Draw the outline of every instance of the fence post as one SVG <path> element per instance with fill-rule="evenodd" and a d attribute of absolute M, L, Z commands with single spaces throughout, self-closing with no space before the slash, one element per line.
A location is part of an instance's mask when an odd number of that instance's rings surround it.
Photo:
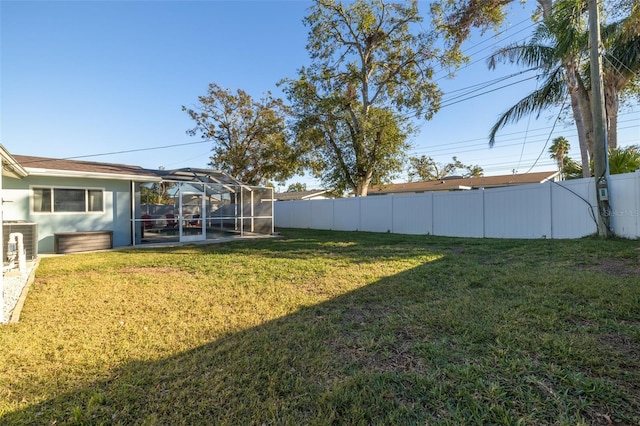
<path fill-rule="evenodd" d="M 435 197 L 434 192 L 429 192 L 431 199 L 431 227 L 430 227 L 432 235 L 436 235 L 435 230 L 435 222 L 434 218 L 435 208 Z"/>
<path fill-rule="evenodd" d="M 362 227 L 362 221 L 361 223 L 362 217 L 362 212 L 361 201 L 362 197 L 360 196 L 358 196 L 358 223 L 356 231 L 361 231 Z"/>
<path fill-rule="evenodd" d="M 640 238 L 640 169 L 635 171 L 635 192 L 634 190 L 636 202 L 635 221 L 636 228 L 635 233 L 636 238 Z"/>
<path fill-rule="evenodd" d="M 553 182 L 549 181 L 545 183 L 547 183 L 549 187 L 549 204 L 550 226 L 550 234 L 549 238 L 554 240 L 554 225 L 553 220 L 554 216 L 553 211 Z"/>
<path fill-rule="evenodd" d="M 393 235 L 394 231 L 394 195 L 392 192 L 390 199 L 391 206 L 390 231 Z"/>
<path fill-rule="evenodd" d="M 483 233 L 482 231 L 483 238 L 486 238 L 486 220 L 487 216 L 486 212 L 485 195 L 485 191 L 484 186 L 482 189 L 481 187 L 482 193 L 482 208 L 483 222 L 482 220 L 483 226 Z"/>

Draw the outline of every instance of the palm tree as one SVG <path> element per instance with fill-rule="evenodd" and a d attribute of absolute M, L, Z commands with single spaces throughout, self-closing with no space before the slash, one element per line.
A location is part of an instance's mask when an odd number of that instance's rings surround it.
<path fill-rule="evenodd" d="M 636 7 L 632 15 L 624 20 L 606 26 L 603 31 L 603 41 L 606 49 L 603 58 L 603 76 L 607 125 L 608 146 L 611 150 L 617 148 L 617 122 L 619 103 L 619 94 L 627 87 L 635 83 L 640 83 L 640 7 Z"/>
<path fill-rule="evenodd" d="M 552 10 L 556 13 L 551 14 L 551 1 L 543 2 L 544 20 L 537 27 L 531 39 L 526 44 L 514 44 L 501 49 L 490 56 L 488 64 L 490 69 L 494 69 L 499 61 L 513 63 L 541 71 L 538 78 L 542 81 L 536 90 L 523 98 L 505 112 L 492 127 L 489 136 L 489 145 L 493 146 L 497 132 L 507 124 L 516 122 L 525 116 L 535 113 L 539 116 L 542 111 L 554 106 L 563 105 L 568 96 L 578 134 L 583 170 L 588 170 L 590 155 L 593 151 L 592 134 L 592 124 L 588 93 L 580 71 L 585 59 L 582 46 L 586 43 L 579 36 L 579 26 L 572 8 L 563 8 L 558 4 Z"/>
<path fill-rule="evenodd" d="M 615 148 L 609 149 L 609 162 L 610 174 L 632 173 L 640 168 L 640 146 L 636 145 L 632 145 L 623 149 L 619 148 Z"/>
<path fill-rule="evenodd" d="M 554 139 L 552 144 L 550 148 L 549 147 L 550 158 L 556 160 L 558 166 L 558 170 L 562 172 L 570 147 L 569 141 L 561 136 Z"/>
<path fill-rule="evenodd" d="M 525 116 L 534 113 L 540 114 L 544 109 L 559 105 L 569 96 L 574 120 L 577 128 L 580 147 L 582 168 L 585 177 L 589 176 L 589 163 L 593 155 L 593 125 L 591 117 L 590 86 L 588 77 L 587 33 L 583 30 L 581 0 L 561 0 L 551 7 L 551 0 L 542 0 L 544 20 L 537 28 L 529 43 L 511 45 L 499 50 L 489 58 L 489 68 L 493 69 L 498 61 L 508 61 L 539 70 L 542 82 L 537 90 L 526 96 L 505 112 L 491 129 L 489 139 L 490 146 L 494 145 L 496 133 L 507 124 L 516 122 Z M 627 87 L 640 81 L 640 32 L 637 24 L 640 13 L 640 8 L 636 8 L 629 17 L 605 27 L 603 31 L 603 39 L 607 48 L 605 52 L 604 82 L 609 140 L 609 148 L 617 147 L 617 115 L 620 93 Z"/>
<path fill-rule="evenodd" d="M 640 168 L 640 145 L 632 145 L 625 148 L 610 148 L 608 151 L 609 169 L 611 175 L 627 173 L 632 173 Z M 567 156 L 565 156 L 562 171 L 565 179 L 576 179 L 582 177 L 583 173 L 582 167 L 577 163 Z M 589 176 L 593 176 L 593 162 L 588 170 Z"/>

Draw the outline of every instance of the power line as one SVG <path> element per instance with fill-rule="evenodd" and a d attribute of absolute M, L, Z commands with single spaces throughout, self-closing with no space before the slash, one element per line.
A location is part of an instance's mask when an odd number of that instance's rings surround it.
<path fill-rule="evenodd" d="M 457 68 L 454 72 L 456 72 L 469 67 L 479 62 L 487 59 L 493 55 L 488 55 L 478 59 L 470 62 L 462 66 Z M 484 48 L 477 52 L 468 55 L 470 59 L 474 55 L 476 55 L 481 52 L 489 48 L 494 47 L 503 42 L 502 40 L 498 40 L 490 46 Z M 515 33 L 517 34 L 538 24 L 534 23 L 524 28 Z M 443 67 L 440 70 L 435 72 L 434 75 L 436 75 L 441 72 L 446 71 Z M 434 80 L 436 82 L 448 77 L 446 75 Z M 522 42 L 529 37 L 525 37 L 515 42 L 516 43 Z"/>
<path fill-rule="evenodd" d="M 496 38 L 501 35 L 506 33 L 523 23 L 531 21 L 531 18 L 525 18 L 508 29 L 497 33 L 492 37 Z M 512 34 L 508 36 L 511 37 L 535 26 L 539 24 L 536 21 L 532 23 Z M 469 55 L 477 54 L 488 49 L 497 45 L 501 41 L 497 41 L 491 45 Z M 469 48 L 470 50 L 490 40 L 486 39 L 477 43 Z"/>
<path fill-rule="evenodd" d="M 512 86 L 532 79 L 539 77 L 539 75 L 534 75 L 536 76 L 529 77 L 497 88 L 468 97 L 452 102 L 440 104 L 440 109 L 453 105 L 484 95 L 490 93 L 500 90 L 504 88 Z"/>
<path fill-rule="evenodd" d="M 212 139 L 200 140 L 202 141 L 182 143 L 151 147 L 142 148 L 126 150 L 84 155 L 75 156 L 60 158 L 62 160 L 73 160 L 96 157 L 103 156 L 123 154 L 138 152 L 146 152 L 156 150 L 178 147 L 207 143 L 212 141 Z M 34 160 L 30 161 L 21 162 L 20 165 L 35 163 L 41 162 L 41 160 Z"/>
<path fill-rule="evenodd" d="M 527 123 L 521 149 L 519 160 L 516 169 L 519 169 L 521 164 L 523 154 L 524 154 L 525 147 L 527 140 L 528 133 L 531 121 L 532 114 L 528 115 Z M 536 85 L 535 90 L 537 91 L 538 89 L 538 85 L 539 81 L 540 80 L 536 79 Z"/>
<path fill-rule="evenodd" d="M 499 148 L 505 146 L 501 143 L 518 140 L 522 139 L 518 137 L 507 139 L 502 138 L 505 136 L 512 136 L 524 134 L 527 131 L 515 131 L 517 132 L 503 133 L 503 137 L 499 139 L 493 149 Z M 450 147 L 454 145 L 463 145 L 472 142 L 486 142 L 488 137 L 484 136 L 484 137 L 469 139 L 443 143 L 438 145 L 446 145 L 446 147 Z M 563 132 L 568 133 L 569 136 L 576 136 L 577 132 L 573 124 L 566 124 Z M 546 130 L 553 128 L 553 126 L 547 126 L 531 129 L 529 133 L 543 131 L 546 136 Z M 410 151 L 417 153 L 429 151 L 431 148 L 423 147 L 425 148 L 417 148 Z M 617 122 L 620 124 L 631 122 L 637 123 L 637 119 L 631 119 L 627 120 L 623 120 Z M 632 111 L 623 113 L 619 115 L 620 117 L 633 114 L 640 112 L 640 111 Z M 618 130 L 623 130 L 638 127 L 640 127 L 640 125 L 634 126 L 619 127 Z M 465 148 L 473 146 L 486 146 L 486 143 L 479 143 L 465 147 Z M 541 136 L 543 135 L 533 135 L 533 137 Z"/>
<path fill-rule="evenodd" d="M 429 154 L 429 156 L 448 157 L 475 152 L 480 152 L 490 150 L 494 151 L 493 157 L 496 158 L 495 151 L 501 151 L 507 148 L 511 148 L 521 146 L 521 142 L 516 142 L 518 143 L 504 144 L 490 148 L 485 144 L 477 144 L 464 148 L 471 148 L 473 149 L 454 149 L 442 148 L 433 150 L 415 151 L 411 151 L 414 155 L 423 153 L 424 152 Z M 537 139 L 535 140 L 529 140 L 529 144 L 534 144 L 543 142 L 549 139 Z M 634 128 L 640 128 L 640 124 L 632 126 L 628 126 L 620 128 L 622 130 Z M 505 156 L 497 157 L 500 158 L 511 158 L 514 156 L 510 154 Z M 577 148 L 574 148 L 575 153 L 578 154 Z M 473 147 L 479 147 L 477 148 L 472 148 Z"/>
<path fill-rule="evenodd" d="M 483 89 L 507 80 L 509 79 L 526 73 L 535 70 L 534 68 L 526 70 L 520 72 L 505 76 L 486 82 L 480 83 L 470 86 L 467 88 L 458 89 L 455 91 L 465 91 L 465 93 L 446 99 L 441 102 L 440 107 L 446 106 L 447 103 L 451 104 L 451 101 L 464 97 Z M 520 82 L 528 80 L 528 79 L 538 77 L 534 76 L 524 80 L 518 81 Z M 494 89 L 498 90 L 509 86 L 504 86 Z M 467 97 L 462 100 L 474 98 L 472 97 Z M 490 93 L 492 91 L 488 91 L 480 94 Z M 449 94 L 453 92 L 446 92 L 445 95 Z M 509 85 L 517 84 L 519 82 L 516 82 Z M 476 88 L 472 90 L 466 90 L 472 88 Z"/>
<path fill-rule="evenodd" d="M 554 123 L 547 139 L 543 148 L 535 162 L 533 164 L 525 174 L 529 173 L 535 166 L 538 162 L 544 152 L 545 152 L 547 145 L 553 134 L 553 132 L 558 121 L 559 121 L 561 112 L 566 102 L 566 97 L 565 100 L 562 105 L 559 112 L 557 117 Z"/>

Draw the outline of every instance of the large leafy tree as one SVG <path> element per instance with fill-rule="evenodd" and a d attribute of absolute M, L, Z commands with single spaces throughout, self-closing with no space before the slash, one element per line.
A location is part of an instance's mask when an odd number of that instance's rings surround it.
<path fill-rule="evenodd" d="M 417 0 L 392 4 L 384 0 L 357 0 L 347 3 L 330 0 L 316 0 L 304 22 L 310 29 L 307 47 L 311 60 L 311 65 L 299 70 L 297 79 L 284 80 L 285 90 L 292 104 L 296 117 L 295 132 L 299 144 L 310 150 L 309 159 L 315 174 L 321 178 L 325 186 L 343 190 L 350 190 L 360 196 L 366 195 L 371 184 L 385 183 L 403 168 L 404 152 L 408 149 L 407 137 L 414 131 L 408 118 L 414 116 L 428 119 L 438 109 L 441 93 L 432 80 L 433 66 L 437 61 L 446 62 L 458 58 L 447 56 L 437 57 L 432 38 L 419 30 L 422 19 L 419 14 Z"/>
<path fill-rule="evenodd" d="M 287 107 L 281 99 L 277 99 L 268 94 L 262 99 L 256 102 L 246 91 L 238 90 L 235 94 L 211 82 L 206 95 L 198 97 L 198 104 L 193 108 L 181 107 L 196 123 L 195 127 L 186 132 L 191 135 L 200 134 L 202 138 L 211 140 L 213 144 L 210 165 L 247 184 L 253 185 L 266 184 L 271 180 L 284 181 L 300 170 L 302 165 L 299 154 L 289 140 L 286 129 L 286 121 L 289 112 Z"/>
<path fill-rule="evenodd" d="M 418 157 L 411 157 L 409 160 L 408 179 L 410 182 L 417 181 L 424 181 L 439 180 L 451 176 L 459 174 L 464 177 L 481 177 L 484 173 L 482 168 L 477 165 L 464 165 L 456 156 L 452 157 L 452 161 L 444 164 L 438 163 L 431 157 L 424 155 Z"/>
<path fill-rule="evenodd" d="M 307 187 L 305 183 L 296 182 L 289 185 L 286 191 L 287 192 L 303 192 L 307 191 Z"/>

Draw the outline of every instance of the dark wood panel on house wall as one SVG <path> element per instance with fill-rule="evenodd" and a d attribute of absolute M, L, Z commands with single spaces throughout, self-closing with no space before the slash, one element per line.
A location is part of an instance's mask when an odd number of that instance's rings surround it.
<path fill-rule="evenodd" d="M 113 231 L 87 231 L 83 232 L 67 232 L 54 234 L 54 249 L 55 253 L 62 254 L 89 251 L 111 249 L 113 246 Z"/>

